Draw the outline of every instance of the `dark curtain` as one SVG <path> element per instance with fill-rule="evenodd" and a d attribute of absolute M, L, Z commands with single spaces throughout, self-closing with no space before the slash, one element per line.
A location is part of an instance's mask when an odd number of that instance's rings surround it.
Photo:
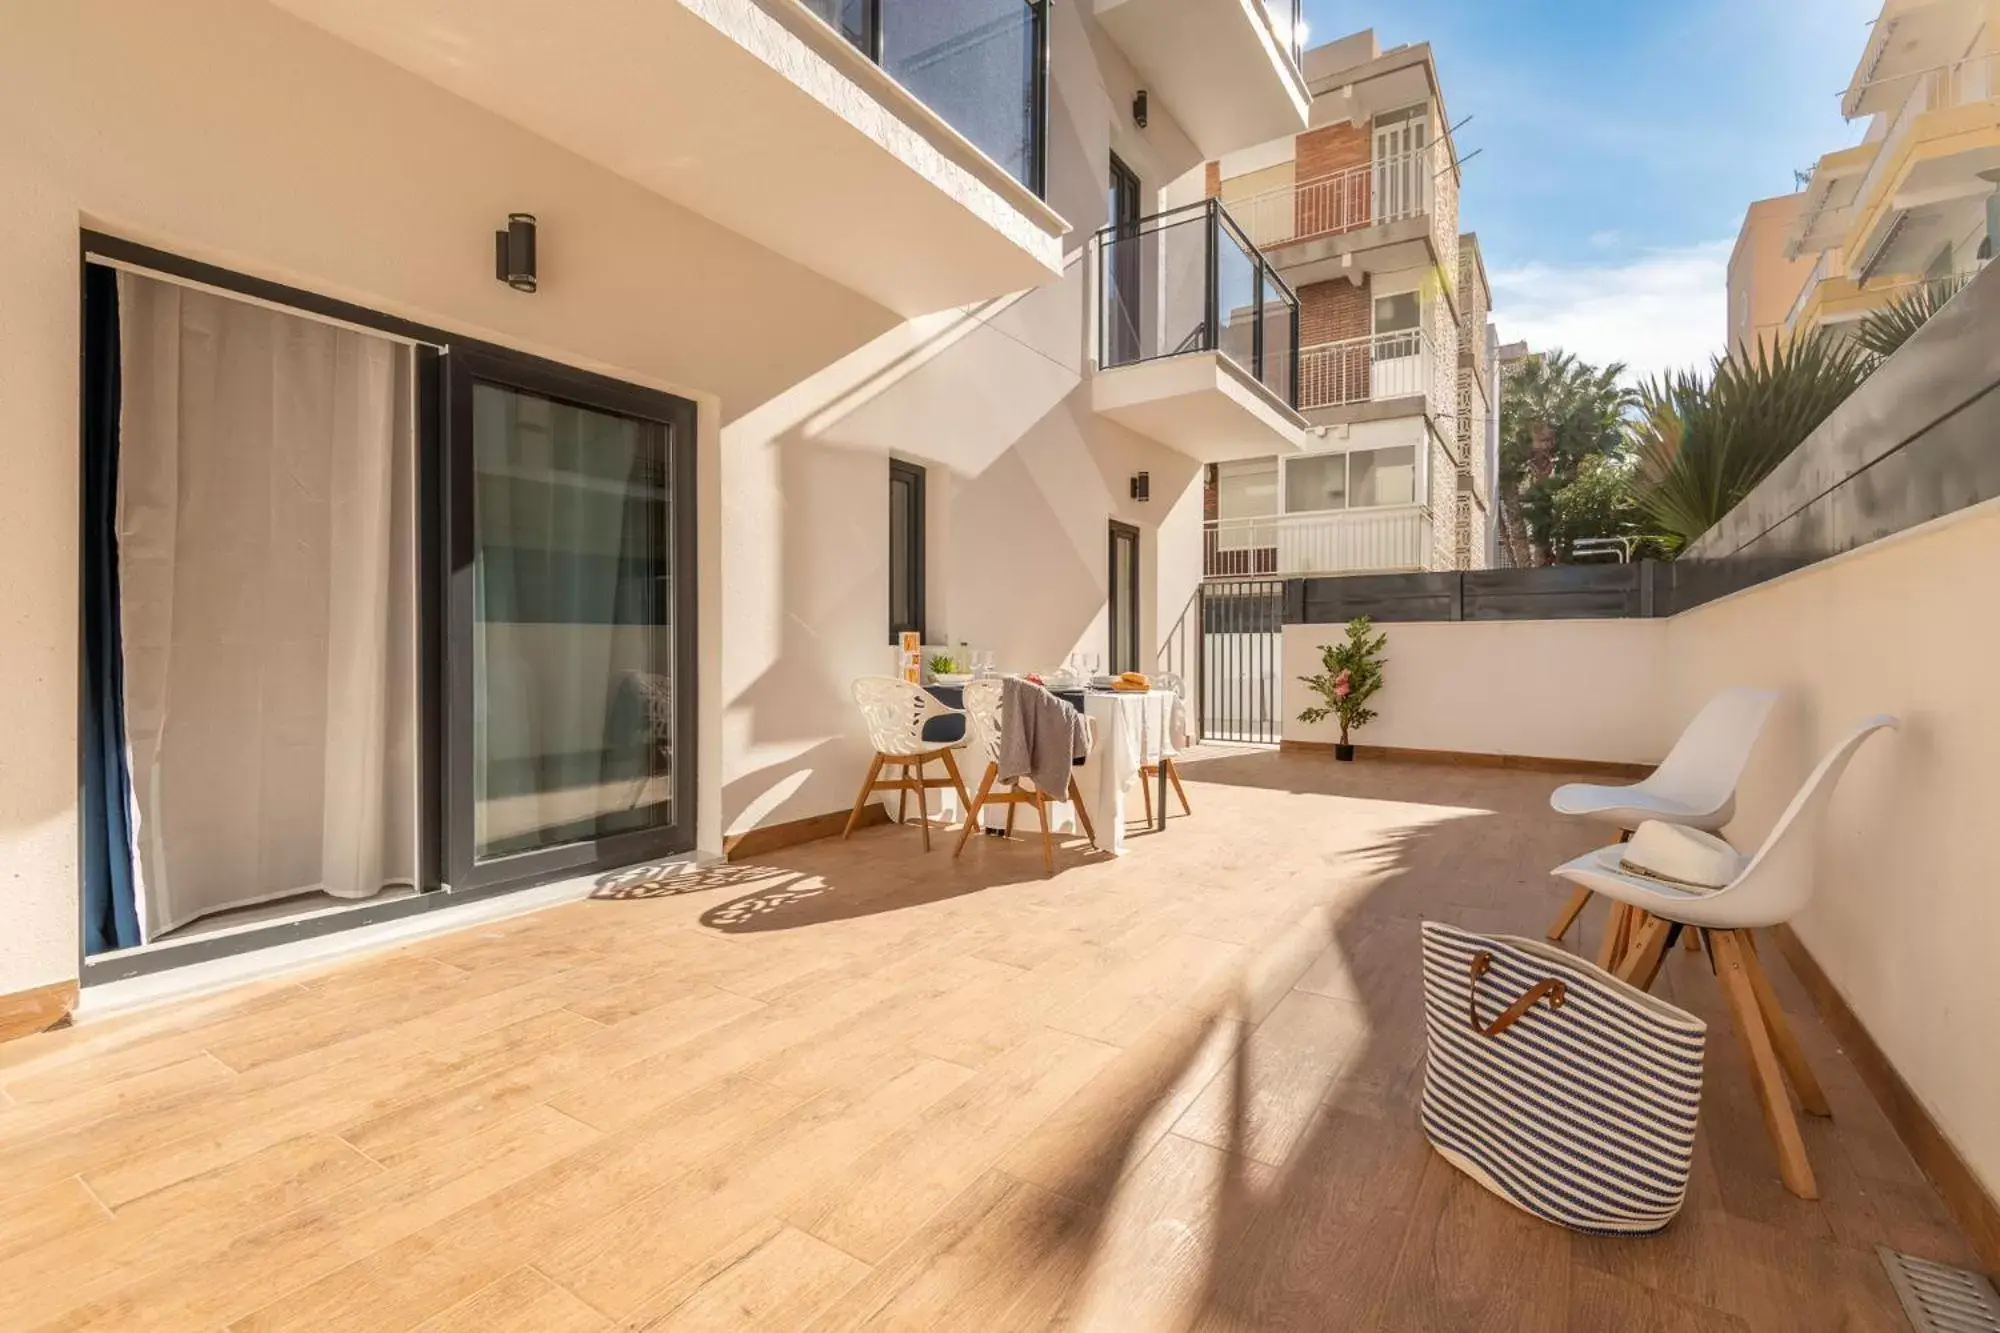
<path fill-rule="evenodd" d="M 142 943 L 134 893 L 122 664 L 116 512 L 121 394 L 121 355 L 116 272 L 97 265 L 85 266 L 83 425 L 83 559 L 82 802 L 82 871 L 85 951 L 89 955 Z"/>

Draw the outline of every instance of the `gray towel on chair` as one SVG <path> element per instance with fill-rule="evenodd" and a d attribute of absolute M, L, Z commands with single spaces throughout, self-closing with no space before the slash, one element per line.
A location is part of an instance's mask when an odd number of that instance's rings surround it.
<path fill-rule="evenodd" d="M 1036 787 L 1055 799 L 1066 799 L 1073 760 L 1088 756 L 1088 731 L 1084 714 L 1040 685 L 1012 675 L 1003 681 L 1000 752 L 997 777 L 1006 782 L 1029 776 Z"/>

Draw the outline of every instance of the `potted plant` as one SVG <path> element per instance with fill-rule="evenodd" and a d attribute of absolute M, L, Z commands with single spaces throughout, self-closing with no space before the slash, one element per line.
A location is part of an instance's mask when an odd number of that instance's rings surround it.
<path fill-rule="evenodd" d="M 1322 673 L 1299 679 L 1324 701 L 1323 706 L 1310 706 L 1301 711 L 1299 721 L 1314 725 L 1333 715 L 1340 723 L 1340 737 L 1333 750 L 1337 761 L 1352 761 L 1354 753 L 1349 732 L 1376 718 L 1377 713 L 1366 704 L 1381 689 L 1386 661 L 1380 655 L 1386 644 L 1386 635 L 1373 635 L 1371 622 L 1365 615 L 1348 622 L 1345 642 L 1322 646 Z"/>

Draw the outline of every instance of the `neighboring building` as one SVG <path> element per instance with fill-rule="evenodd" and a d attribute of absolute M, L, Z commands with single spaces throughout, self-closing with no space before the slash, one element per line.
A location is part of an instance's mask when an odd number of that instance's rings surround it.
<path fill-rule="evenodd" d="M 1305 452 L 1291 293 L 1206 201 L 1163 216 L 1162 191 L 1199 196 L 1203 162 L 1306 131 L 1311 105 L 1290 8 L 1157 0 L 860 6 L 773 0 L 488 6 L 475 0 L 186 0 L 168 7 L 81 0 L 4 8 L 0 40 L 0 204 L 11 248 L 0 296 L 0 435 L 17 444 L 0 512 L 7 713 L 0 725 L 0 995 L 176 965 L 628 865 L 811 836 L 848 807 L 871 759 L 850 682 L 891 669 L 895 630 L 991 651 L 1005 669 L 1051 668 L 1076 651 L 1147 668 L 1201 582 L 1204 467 Z M 1436 109 L 1412 68 L 1400 167 L 1383 176 L 1414 252 L 1450 260 L 1457 234 L 1424 221 Z M 1411 488 L 1409 445 L 1358 485 Z M 1221 268 L 1224 304 L 1202 301 L 1201 274 Z"/>
<path fill-rule="evenodd" d="M 1872 27 L 1841 103 L 1846 117 L 1869 122 L 1861 144 L 1819 158 L 1787 234 L 1785 255 L 1813 264 L 1784 320 L 1787 332 L 1847 328 L 1923 281 L 1967 275 L 1990 260 L 2000 224 L 1994 193 L 2000 180 L 2000 0 L 1888 0 Z"/>
<path fill-rule="evenodd" d="M 1805 197 L 1804 192 L 1755 201 L 1749 206 L 1729 262 L 1726 347 L 1732 351 L 1774 343 L 1784 332 L 1786 319 L 1814 266 L 1810 259 L 1788 255 L 1788 238 Z"/>
<path fill-rule="evenodd" d="M 1210 161 L 1205 183 L 1298 296 L 1300 355 L 1298 405 L 1315 430 L 1300 455 L 1241 460 L 1212 469 L 1207 571 L 1211 578 L 1483 567 L 1491 506 L 1485 423 L 1495 410 L 1486 332 L 1491 297 L 1476 240 L 1458 229 L 1459 164 L 1430 47 L 1421 44 L 1382 51 L 1370 30 L 1306 51 L 1305 69 L 1313 94 L 1311 128 Z"/>
<path fill-rule="evenodd" d="M 1492 389 L 1495 406 L 1489 434 L 1489 474 L 1492 479 L 1492 526 L 1489 538 L 1489 565 L 1498 568 L 1524 568 L 1531 564 L 1523 517 L 1518 512 L 1519 496 L 1507 494 L 1500 486 L 1499 465 L 1502 408 L 1507 380 L 1531 354 L 1526 340 L 1498 345 L 1497 336 L 1493 340 L 1493 364 Z"/>

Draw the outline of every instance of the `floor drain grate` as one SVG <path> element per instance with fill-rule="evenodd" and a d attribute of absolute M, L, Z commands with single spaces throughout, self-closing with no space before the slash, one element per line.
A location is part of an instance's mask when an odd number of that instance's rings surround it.
<path fill-rule="evenodd" d="M 2000 1333 L 2000 1296 L 1990 1281 L 1978 1273 L 1920 1259 L 1879 1246 L 1878 1253 L 1916 1333 Z"/>

